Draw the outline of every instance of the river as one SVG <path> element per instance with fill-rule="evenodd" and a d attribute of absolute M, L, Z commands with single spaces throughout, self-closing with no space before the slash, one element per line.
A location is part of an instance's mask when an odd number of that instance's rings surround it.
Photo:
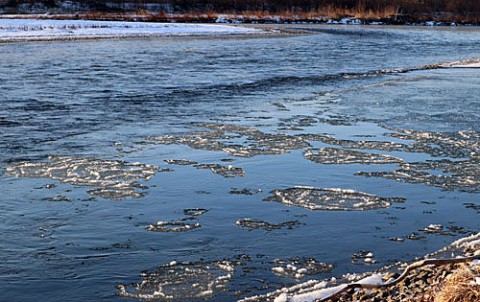
<path fill-rule="evenodd" d="M 458 238 L 479 232 L 480 149 L 480 83 L 479 68 L 439 68 L 436 64 L 479 57 L 480 31 L 476 28 L 374 27 L 291 25 L 308 30 L 310 34 L 267 37 L 216 37 L 121 39 L 0 44 L 0 301 L 122 301 L 147 299 L 233 301 L 311 279 L 338 277 L 345 273 L 370 271 L 397 261 L 407 261 L 436 250 Z"/>

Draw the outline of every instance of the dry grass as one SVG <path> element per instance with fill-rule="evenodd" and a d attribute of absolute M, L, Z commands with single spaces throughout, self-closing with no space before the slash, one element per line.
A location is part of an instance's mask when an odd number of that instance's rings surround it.
<path fill-rule="evenodd" d="M 49 18 L 62 19 L 63 15 L 96 20 L 130 20 L 164 22 L 215 22 L 219 15 L 226 16 L 231 20 L 242 20 L 246 22 L 284 22 L 305 21 L 320 22 L 330 20 L 338 20 L 346 17 L 359 19 L 366 22 L 379 21 L 395 24 L 410 23 L 421 23 L 427 21 L 466 23 L 480 24 L 480 0 L 474 3 L 470 0 L 471 4 L 461 4 L 468 0 L 457 0 L 450 2 L 443 0 L 423 0 L 422 4 L 417 0 L 351 0 L 343 2 L 330 0 L 324 0 L 316 2 L 306 2 L 306 0 L 297 0 L 295 5 L 284 2 L 255 1 L 256 5 L 247 4 L 253 0 L 238 0 L 229 9 L 223 9 L 215 4 L 201 6 L 202 1 L 211 1 L 209 0 L 198 0 L 197 6 L 186 4 L 175 6 L 174 12 L 152 12 L 140 5 L 133 11 L 98 11 L 94 9 L 77 14 L 45 15 Z M 260 8 L 258 3 L 267 3 L 265 7 Z M 349 3 L 347 6 L 341 3 Z M 165 0 L 166 4 L 170 0 Z"/>
<path fill-rule="evenodd" d="M 480 20 L 480 0 L 341 0 L 323 0 L 319 1 L 305 0 L 237 0 L 233 1 L 221 0 L 206 0 L 184 1 L 162 0 L 136 1 L 116 0 L 108 1 L 89 1 L 84 11 L 79 16 L 88 15 L 93 19 L 135 19 L 139 18 L 143 20 L 162 21 L 199 21 L 211 22 L 220 14 L 240 15 L 246 20 L 268 21 L 274 19 L 288 22 L 297 20 L 310 21 L 318 21 L 348 17 L 371 21 L 379 20 L 388 23 L 418 23 L 431 20 L 436 21 L 479 24 Z M 4 1 L 0 0 L 0 4 L 11 13 L 18 12 L 20 3 L 31 3 L 36 1 L 26 0 L 14 0 Z M 129 3 L 135 4 L 128 10 L 122 11 L 118 10 L 110 11 L 102 4 L 106 2 Z M 149 11 L 144 4 L 148 3 L 159 3 L 172 7 L 163 13 Z M 77 0 L 72 2 L 83 2 Z"/>
<path fill-rule="evenodd" d="M 480 268 L 478 265 L 473 267 L 462 263 L 450 276 L 449 274 L 439 292 L 435 295 L 434 302 L 471 302 L 480 301 L 480 285 L 475 283 L 475 278 L 480 276 L 479 270 Z"/>

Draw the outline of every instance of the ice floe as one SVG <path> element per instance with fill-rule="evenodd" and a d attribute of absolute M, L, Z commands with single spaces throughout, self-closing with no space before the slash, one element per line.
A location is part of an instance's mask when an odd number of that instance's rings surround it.
<path fill-rule="evenodd" d="M 231 166 L 232 165 L 225 166 L 218 164 L 198 164 L 193 166 L 197 168 L 198 169 L 208 169 L 212 172 L 216 174 L 220 175 L 226 178 L 237 177 L 241 177 L 245 175 L 245 174 L 242 168 Z"/>
<path fill-rule="evenodd" d="M 280 190 L 275 190 L 271 192 L 272 196 L 265 198 L 264 201 L 274 201 L 282 203 L 289 206 L 298 206 L 313 210 L 342 211 L 358 211 L 371 210 L 390 207 L 392 203 L 398 203 L 405 202 L 405 198 L 392 197 L 386 198 L 367 193 L 352 190 L 348 190 L 336 188 L 325 188 L 305 187 L 299 186 Z"/>
<path fill-rule="evenodd" d="M 175 221 L 159 221 L 154 224 L 152 224 L 145 227 L 148 231 L 168 233 L 171 232 L 178 232 L 176 233 L 190 231 L 201 227 L 201 224 L 197 222 L 187 222 L 185 221 L 197 220 L 198 217 L 208 212 L 208 210 L 203 208 L 188 208 L 183 210 L 185 217 L 180 218 Z"/>
<path fill-rule="evenodd" d="M 189 165 L 193 166 L 198 169 L 208 169 L 212 172 L 227 178 L 232 177 L 245 176 L 243 169 L 229 165 L 224 166 L 219 164 L 201 164 L 195 161 L 182 159 L 178 160 L 174 159 L 169 159 L 164 162 L 173 165 L 178 165 L 185 166 Z"/>
<path fill-rule="evenodd" d="M 480 192 L 480 133 L 473 131 L 461 131 L 454 133 L 446 133 L 406 130 L 396 130 L 398 132 L 387 134 L 398 139 L 414 141 L 409 148 L 410 152 L 415 152 L 428 154 L 434 157 L 448 157 L 443 159 L 429 160 L 423 162 L 401 163 L 399 169 L 392 171 L 359 172 L 355 174 L 370 177 L 380 177 L 408 183 L 422 183 L 427 185 L 441 188 L 447 190 L 457 190 L 467 192 Z"/>
<path fill-rule="evenodd" d="M 140 283 L 128 285 L 117 285 L 119 296 L 129 298 L 151 301 L 190 301 L 207 299 L 213 296 L 215 292 L 223 291 L 231 278 L 235 270 L 235 264 L 229 261 L 223 260 L 224 261 L 201 262 L 179 262 L 173 261 L 165 265 L 161 265 L 157 270 L 144 272 L 139 276 L 143 279 Z"/>
<path fill-rule="evenodd" d="M 370 251 L 365 251 L 363 250 L 355 253 L 351 256 L 353 265 L 354 264 L 374 264 L 378 262 L 374 259 L 374 254 Z"/>
<path fill-rule="evenodd" d="M 210 131 L 196 131 L 187 133 L 180 135 L 166 135 L 149 137 L 149 140 L 156 143 L 166 145 L 177 144 L 186 145 L 194 149 L 217 151 L 221 151 L 231 156 L 238 157 L 251 157 L 259 155 L 264 155 L 283 154 L 292 150 L 304 148 L 310 145 L 303 138 L 291 135 L 283 134 L 275 134 L 265 133 L 252 127 L 242 126 L 227 124 L 205 123 L 193 123 L 192 126 L 210 129 Z M 245 140 L 244 145 L 236 142 L 241 139 Z"/>
<path fill-rule="evenodd" d="M 239 227 L 251 230 L 260 229 L 262 229 L 266 231 L 272 231 L 272 230 L 285 228 L 290 229 L 294 228 L 296 226 L 301 224 L 298 220 L 292 221 L 288 221 L 276 224 L 265 221 L 258 219 L 245 218 L 237 221 L 236 220 L 236 225 Z"/>
<path fill-rule="evenodd" d="M 198 163 L 194 161 L 181 159 L 182 160 L 173 159 L 169 159 L 164 161 L 167 163 L 173 165 L 193 165 L 198 164 Z"/>
<path fill-rule="evenodd" d="M 232 188 L 229 192 L 230 194 L 239 195 L 252 195 L 255 193 L 259 193 L 263 191 L 260 189 L 255 190 L 247 188 L 240 189 L 236 188 Z"/>
<path fill-rule="evenodd" d="M 166 232 L 183 232 L 188 231 L 199 228 L 201 227 L 200 223 L 188 223 L 180 221 L 171 222 L 161 221 L 156 222 L 158 223 L 151 225 L 149 225 L 145 228 L 149 231 L 160 232 L 168 233 Z"/>
<path fill-rule="evenodd" d="M 287 260 L 279 259 L 275 259 L 271 262 L 275 265 L 272 270 L 275 274 L 288 277 L 299 280 L 306 276 L 310 276 L 329 272 L 335 269 L 333 265 L 320 262 L 313 258 L 294 258 Z"/>
<path fill-rule="evenodd" d="M 401 159 L 392 156 L 379 154 L 368 153 L 359 151 L 342 149 L 336 148 L 320 148 L 318 149 L 307 149 L 304 154 L 305 158 L 317 163 L 322 164 L 395 164 L 403 162 Z"/>
<path fill-rule="evenodd" d="M 148 187 L 140 183 L 140 180 L 147 181 L 151 179 L 157 171 L 162 171 L 158 166 L 139 163 L 130 163 L 122 161 L 62 156 L 50 156 L 47 162 L 22 162 L 14 164 L 5 171 L 10 174 L 17 177 L 36 178 L 47 178 L 77 186 L 97 187 L 87 191 L 90 194 L 109 199 L 123 199 L 129 197 L 141 197 L 145 195 Z"/>
<path fill-rule="evenodd" d="M 193 217 L 197 217 L 202 215 L 208 212 L 208 210 L 203 208 L 190 208 L 188 209 L 184 209 L 183 212 L 185 215 Z"/>

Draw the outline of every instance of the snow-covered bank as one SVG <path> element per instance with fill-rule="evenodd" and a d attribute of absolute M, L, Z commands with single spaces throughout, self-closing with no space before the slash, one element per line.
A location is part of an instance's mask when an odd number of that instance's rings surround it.
<path fill-rule="evenodd" d="M 222 35 L 263 33 L 265 32 L 257 29 L 235 26 L 212 24 L 189 24 L 163 23 L 100 21 L 72 20 L 36 20 L 14 19 L 0 19 L 0 42 L 19 41 L 52 40 L 74 39 L 97 38 L 134 37 L 170 36 L 193 35 Z"/>

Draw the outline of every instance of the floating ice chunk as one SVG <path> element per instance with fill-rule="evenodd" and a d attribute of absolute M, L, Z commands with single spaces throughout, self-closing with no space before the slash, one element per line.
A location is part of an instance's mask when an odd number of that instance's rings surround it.
<path fill-rule="evenodd" d="M 307 149 L 304 155 L 307 159 L 320 164 L 395 164 L 403 162 L 401 159 L 391 156 L 378 154 L 368 153 L 352 150 L 348 150 L 336 148 L 321 148 L 317 149 Z"/>
<path fill-rule="evenodd" d="M 183 300 L 184 301 L 191 301 L 210 298 L 217 291 L 221 291 L 225 289 L 225 284 L 229 282 L 235 267 L 234 263 L 224 260 L 225 261 L 202 262 L 171 262 L 165 265 L 161 265 L 156 271 L 144 272 L 140 275 L 142 279 L 140 283 L 132 285 L 118 285 L 119 296 L 149 301 L 157 299 L 163 299 L 171 301 Z"/>
<path fill-rule="evenodd" d="M 282 134 L 275 134 L 265 133 L 254 128 L 250 127 L 227 124 L 205 123 L 193 123 L 192 126 L 200 127 L 209 129 L 211 131 L 201 131 L 191 132 L 181 135 L 166 135 L 154 137 L 149 137 L 150 140 L 160 144 L 183 144 L 195 149 L 206 150 L 221 151 L 231 156 L 240 157 L 251 157 L 261 155 L 283 154 L 295 149 L 301 149 L 310 145 L 302 138 L 297 136 Z M 239 136 L 245 139 L 245 144 L 238 144 L 238 140 Z M 231 132 L 235 134 L 235 142 L 229 142 L 232 138 Z"/>
<path fill-rule="evenodd" d="M 167 159 L 169 160 L 165 160 L 166 163 L 174 165 L 194 165 L 198 163 L 194 161 L 181 159 L 182 160 L 171 159 Z"/>
<path fill-rule="evenodd" d="M 235 167 L 231 166 L 233 165 L 223 166 L 219 164 L 196 164 L 198 165 L 193 165 L 198 169 L 209 169 L 214 173 L 222 176 L 226 178 L 237 177 L 243 177 L 245 174 L 242 168 Z"/>
<path fill-rule="evenodd" d="M 243 228 L 250 229 L 248 230 L 262 229 L 266 231 L 271 231 L 277 229 L 286 228 L 291 229 L 300 224 L 300 222 L 296 220 L 294 221 L 288 221 L 276 224 L 273 224 L 262 220 L 256 219 L 247 218 L 236 221 L 236 225 Z"/>
<path fill-rule="evenodd" d="M 145 191 L 149 188 L 140 184 L 139 180 L 149 181 L 156 172 L 160 170 L 159 167 L 140 163 L 130 163 L 122 161 L 108 160 L 104 160 L 89 158 L 50 156 L 47 162 L 37 162 L 39 163 L 25 162 L 17 163 L 7 168 L 7 172 L 17 177 L 42 178 L 48 178 L 62 182 L 78 186 L 88 186 L 99 187 L 87 191 L 88 193 L 110 199 L 122 199 L 128 197 L 141 197 L 145 195 Z"/>
<path fill-rule="evenodd" d="M 200 216 L 208 212 L 208 210 L 207 209 L 199 208 L 188 208 L 190 209 L 185 209 L 183 210 L 184 214 L 188 216 L 195 217 Z"/>
<path fill-rule="evenodd" d="M 274 259 L 272 262 L 278 266 L 273 267 L 272 270 L 275 274 L 285 276 L 299 280 L 303 278 L 306 274 L 310 276 L 328 272 L 332 271 L 335 266 L 321 262 L 320 262 L 313 258 L 291 258 L 288 263 L 286 260 L 278 259 Z"/>
<path fill-rule="evenodd" d="M 202 226 L 198 223 L 193 223 L 191 224 L 183 222 L 171 222 L 159 221 L 154 225 L 148 225 L 146 228 L 147 230 L 157 232 L 183 232 L 188 231 L 199 228 Z"/>
<path fill-rule="evenodd" d="M 285 269 L 282 267 L 273 267 L 272 270 L 273 271 L 276 273 L 280 274 L 284 274 L 285 273 Z"/>
<path fill-rule="evenodd" d="M 443 230 L 443 226 L 439 224 L 430 224 L 429 226 L 424 229 L 427 232 L 437 232 Z"/>
<path fill-rule="evenodd" d="M 374 259 L 373 260 L 374 255 L 372 252 L 368 251 L 360 251 L 358 252 L 353 254 L 351 258 L 352 258 L 352 263 L 357 264 L 365 263 L 366 264 L 374 264 L 378 262 Z"/>
<path fill-rule="evenodd" d="M 370 210 L 389 207 L 394 202 L 404 202 L 405 198 L 389 198 L 379 197 L 375 195 L 357 191 L 334 188 L 325 188 L 303 187 L 298 186 L 281 190 L 275 190 L 271 192 L 273 195 L 264 199 L 266 201 L 276 201 L 291 206 L 298 206 L 314 210 L 344 211 L 355 210 Z"/>

